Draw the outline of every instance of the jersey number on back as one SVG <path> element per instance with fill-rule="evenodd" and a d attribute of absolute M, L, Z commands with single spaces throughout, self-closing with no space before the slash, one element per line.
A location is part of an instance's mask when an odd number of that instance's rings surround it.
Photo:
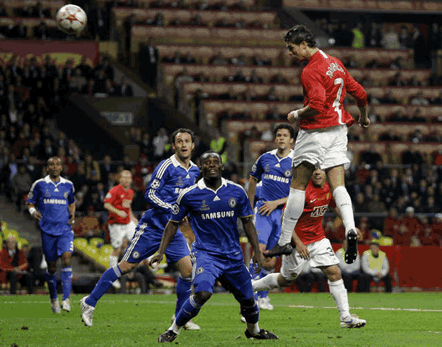
<path fill-rule="evenodd" d="M 340 84 L 335 101 L 333 103 L 334 110 L 338 113 L 338 118 L 339 124 L 343 124 L 342 121 L 342 111 L 340 108 L 341 104 L 340 101 L 344 84 L 344 80 L 341 78 L 336 78 L 334 81 L 334 85 L 336 85 Z"/>

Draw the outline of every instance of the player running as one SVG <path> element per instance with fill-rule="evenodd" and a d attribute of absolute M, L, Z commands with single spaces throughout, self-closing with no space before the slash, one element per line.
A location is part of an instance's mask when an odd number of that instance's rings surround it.
<path fill-rule="evenodd" d="M 295 248 L 290 255 L 283 255 L 280 273 L 271 274 L 259 280 L 252 282 L 254 291 L 269 290 L 289 286 L 295 282 L 296 278 L 300 275 L 309 260 L 312 267 L 319 267 L 328 279 L 330 291 L 337 305 L 340 315 L 341 328 L 359 328 L 366 325 L 366 321 L 350 314 L 347 291 L 342 280 L 340 268 L 338 267 L 339 261 L 332 248 L 330 241 L 326 238 L 322 225 L 323 217 L 329 206 L 340 218 L 340 214 L 333 199 L 324 171 L 318 168 L 314 171 L 313 176 L 306 189 L 304 210 L 294 230 L 292 239 Z"/>
<path fill-rule="evenodd" d="M 86 326 L 92 326 L 92 316 L 97 302 L 119 277 L 135 268 L 141 261 L 151 256 L 158 250 L 164 229 L 172 213 L 172 208 L 180 192 L 184 189 L 194 184 L 200 170 L 190 159 L 195 145 L 193 131 L 182 128 L 175 131 L 171 136 L 172 144 L 175 154 L 160 163 L 154 171 L 150 182 L 145 193 L 145 200 L 149 203 L 150 207 L 143 215 L 136 228 L 134 236 L 123 257 L 119 264 L 110 268 L 104 272 L 90 295 L 83 298 L 80 302 L 82 313 L 82 319 Z M 174 262 L 180 274 L 176 287 L 177 300 L 176 309 L 176 314 L 185 301 L 189 298 L 191 291 L 192 266 L 190 258 L 190 252 L 184 234 L 179 230 L 171 242 L 165 253 L 169 262 Z M 186 329 L 199 330 L 199 326 L 192 322 L 188 322 Z"/>
<path fill-rule="evenodd" d="M 282 209 L 286 202 L 289 193 L 292 173 L 291 168 L 293 153 L 292 147 L 295 139 L 295 133 L 293 127 L 287 124 L 279 124 L 274 131 L 277 149 L 267 152 L 260 156 L 252 168 L 250 175 L 248 191 L 248 196 L 253 206 L 255 206 L 254 213 L 254 225 L 258 232 L 259 244 L 261 251 L 271 248 L 277 244 L 281 233 L 281 221 Z M 272 258 L 265 258 L 261 271 L 256 277 L 261 278 L 272 272 L 276 264 L 276 257 Z M 258 308 L 272 310 L 274 306 L 270 302 L 267 291 L 262 291 L 258 293 Z M 256 201 L 256 207 L 254 201 L 257 182 L 262 182 L 262 186 L 258 201 Z M 251 264 L 250 273 L 254 275 L 253 265 Z"/>
<path fill-rule="evenodd" d="M 258 327 L 259 310 L 254 298 L 250 275 L 244 263 L 242 250 L 239 241 L 239 234 L 236 220 L 240 218 L 247 236 L 254 250 L 254 260 L 260 270 L 262 263 L 262 254 L 259 248 L 256 230 L 252 221 L 252 209 L 246 193 L 241 186 L 221 177 L 223 167 L 221 157 L 215 151 L 208 151 L 203 154 L 200 161 L 203 178 L 195 184 L 182 192 L 173 208 L 173 215 L 166 227 L 158 253 L 151 260 L 151 265 L 161 261 L 177 230 L 179 222 L 189 214 L 190 223 L 196 239 L 192 251 L 194 259 L 194 277 L 193 282 L 195 294 L 186 300 L 169 329 L 159 337 L 159 342 L 171 342 L 175 340 L 183 326 L 192 318 L 196 316 L 202 307 L 211 297 L 216 280 L 220 281 L 224 287 L 232 293 L 241 306 L 241 312 L 247 322 L 246 337 L 257 339 L 279 339 L 276 335 Z"/>
<path fill-rule="evenodd" d="M 108 221 L 110 238 L 113 251 L 109 258 L 109 267 L 117 266 L 118 261 L 118 256 L 120 253 L 124 238 L 130 241 L 133 237 L 138 220 L 134 215 L 131 206 L 134 193 L 130 187 L 132 182 L 132 176 L 131 172 L 127 170 L 123 170 L 119 176 L 119 184 L 110 189 L 110 190 L 106 195 L 104 201 L 104 206 L 109 212 L 109 216 Z M 116 280 L 113 284 L 118 290 L 121 286 L 120 281 Z"/>
<path fill-rule="evenodd" d="M 344 109 L 343 104 L 347 91 L 355 98 L 360 112 L 359 123 L 361 127 L 368 127 L 370 123 L 367 113 L 367 95 L 362 86 L 353 79 L 340 60 L 325 53 L 317 47 L 314 35 L 303 25 L 297 25 L 288 31 L 284 38 L 290 56 L 301 61 L 308 60 L 308 64 L 304 68 L 301 75 L 301 81 L 305 98 L 304 107 L 289 113 L 287 118 L 291 122 L 300 121 L 300 128 L 296 141 L 293 162 L 293 178 L 281 229 L 281 236 L 276 246 L 263 254 L 267 256 L 291 253 L 290 241 L 297 222 L 304 210 L 305 192 L 316 166 L 325 170 L 332 193 L 342 217 L 348 243 L 348 247 L 345 256 L 345 261 L 350 264 L 356 259 L 357 251 L 357 236 L 352 207 L 351 199 L 345 187 L 345 181 L 344 170 L 348 167 L 350 162 L 346 155 L 348 142 L 347 137 L 348 127 L 354 123 L 352 116 Z"/>
<path fill-rule="evenodd" d="M 73 250 L 73 244 L 74 234 L 72 227 L 75 221 L 75 190 L 72 182 L 60 176 L 62 169 L 62 163 L 60 158 L 56 157 L 51 157 L 47 162 L 46 166 L 48 174 L 45 178 L 40 179 L 34 182 L 30 189 L 26 202 L 31 216 L 37 220 L 41 235 L 43 252 L 47 263 L 47 270 L 45 276 L 48 285 L 51 302 L 51 308 L 53 312 L 57 314 L 61 312 L 57 294 L 57 277 L 56 272 L 57 268 L 56 263 L 57 259 L 61 257 L 62 270 L 61 275 L 61 280 L 63 291 L 62 304 L 61 308 L 69 313 L 71 309 L 70 302 L 70 295 L 72 284 L 72 274 L 71 257 Z"/>

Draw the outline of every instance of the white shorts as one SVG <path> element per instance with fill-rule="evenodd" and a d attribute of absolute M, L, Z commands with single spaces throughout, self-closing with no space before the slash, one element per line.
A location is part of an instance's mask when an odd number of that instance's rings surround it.
<path fill-rule="evenodd" d="M 340 262 L 336 256 L 329 240 L 325 238 L 324 239 L 307 245 L 307 248 L 309 252 L 309 260 L 303 260 L 295 249 L 290 255 L 283 255 L 280 273 L 286 280 L 293 281 L 303 270 L 308 261 L 309 261 L 311 267 L 326 267 L 339 264 Z"/>
<path fill-rule="evenodd" d="M 350 165 L 350 161 L 347 156 L 347 149 L 348 141 L 347 136 L 348 128 L 346 124 L 332 127 L 319 129 L 306 130 L 300 129 L 298 133 L 294 149 L 294 155 L 292 163 L 293 167 L 296 167 L 305 161 L 306 161 L 323 170 L 337 166 L 344 165 L 344 169 L 348 169 Z"/>
<path fill-rule="evenodd" d="M 136 226 L 136 222 L 131 221 L 127 224 L 110 224 L 109 227 L 109 232 L 110 236 L 111 244 L 113 248 L 118 248 L 122 246 L 124 238 L 128 239 L 130 241 L 132 238 L 134 234 Z"/>

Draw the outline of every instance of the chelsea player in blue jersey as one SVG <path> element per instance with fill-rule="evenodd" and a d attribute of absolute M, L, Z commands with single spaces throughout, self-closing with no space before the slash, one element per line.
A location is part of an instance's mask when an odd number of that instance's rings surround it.
<path fill-rule="evenodd" d="M 291 168 L 293 152 L 292 148 L 295 138 L 295 132 L 292 126 L 285 124 L 280 124 L 274 129 L 275 141 L 278 149 L 267 152 L 260 156 L 252 168 L 250 175 L 248 191 L 248 195 L 253 207 L 257 182 L 262 183 L 258 201 L 255 201 L 254 216 L 255 227 L 258 232 L 259 245 L 262 252 L 275 246 L 279 239 L 281 232 L 281 221 L 282 209 L 287 200 L 289 192 L 292 175 Z M 258 275 L 254 276 L 257 279 L 264 277 L 273 271 L 276 264 L 276 257 L 271 258 L 265 258 L 261 271 Z M 268 296 L 268 291 L 262 291 L 257 294 L 258 304 L 259 308 L 272 310 L 273 307 Z M 253 264 L 250 271 L 254 275 Z"/>
<path fill-rule="evenodd" d="M 60 176 L 62 169 L 62 163 L 60 158 L 56 157 L 52 157 L 47 162 L 47 176 L 34 182 L 26 199 L 30 215 L 37 220 L 41 231 L 42 247 L 48 266 L 45 277 L 48 284 L 51 301 L 51 308 L 54 313 L 59 313 L 61 312 L 57 294 L 57 287 L 56 264 L 57 259 L 61 257 L 62 268 L 61 279 L 63 291 L 62 309 L 68 312 L 70 311 L 70 304 L 69 300 L 72 284 L 72 276 L 71 257 L 73 250 L 73 244 L 74 234 L 72 229 L 72 225 L 75 221 L 75 206 L 74 187 L 72 182 Z"/>
<path fill-rule="evenodd" d="M 105 271 L 89 296 L 84 297 L 80 302 L 82 313 L 82 319 L 86 326 L 92 326 L 92 315 L 97 302 L 120 276 L 131 271 L 143 260 L 151 256 L 158 250 L 165 226 L 172 215 L 172 207 L 176 202 L 177 197 L 182 190 L 194 184 L 200 169 L 190 160 L 194 144 L 194 135 L 191 130 L 182 128 L 175 131 L 171 137 L 172 144 L 175 154 L 160 163 L 156 168 L 153 173 L 145 194 L 145 199 L 150 205 L 149 209 L 144 213 L 137 226 L 133 237 L 122 259 L 118 265 L 112 267 Z M 191 288 L 192 267 L 188 245 L 184 235 L 181 231 L 176 234 L 165 253 L 169 262 L 174 262 L 181 275 L 177 282 L 176 291 L 177 295 L 176 314 L 182 305 L 190 296 Z M 188 322 L 186 329 L 199 330 L 199 326 L 192 322 Z"/>
<path fill-rule="evenodd" d="M 158 253 L 151 260 L 151 264 L 161 261 L 169 246 L 174 239 L 180 221 L 188 215 L 192 229 L 195 235 L 195 240 L 192 251 L 194 258 L 194 275 L 193 282 L 195 294 L 187 299 L 182 306 L 170 328 L 159 337 L 159 342 L 171 342 L 175 340 L 181 330 L 190 319 L 196 316 L 202 307 L 212 295 L 215 281 L 219 280 L 224 287 L 232 293 L 240 304 L 242 314 L 247 322 L 246 337 L 258 339 L 277 339 L 278 337 L 269 331 L 259 328 L 258 324 L 259 310 L 254 298 L 250 275 L 244 263 L 242 250 L 239 241 L 239 234 L 237 226 L 237 218 L 241 219 L 246 234 L 254 250 L 254 260 L 260 269 L 262 262 L 262 254 L 259 248 L 256 230 L 252 221 L 252 209 L 246 193 L 241 186 L 221 177 L 223 167 L 221 157 L 215 151 L 208 151 L 202 155 L 200 161 L 203 178 L 195 184 L 182 192 L 173 207 L 173 214 L 165 229 Z"/>

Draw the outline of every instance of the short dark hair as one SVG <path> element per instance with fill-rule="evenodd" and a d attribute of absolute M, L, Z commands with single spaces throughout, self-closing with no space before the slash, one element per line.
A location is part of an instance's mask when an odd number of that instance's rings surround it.
<path fill-rule="evenodd" d="M 314 35 L 305 25 L 301 24 L 297 25 L 292 28 L 285 34 L 284 38 L 286 43 L 292 43 L 298 45 L 300 45 L 304 40 L 308 45 L 308 47 L 317 47 L 317 44 L 316 39 Z"/>
<path fill-rule="evenodd" d="M 195 136 L 192 130 L 185 128 L 179 128 L 173 132 L 171 136 L 172 144 L 175 144 L 175 140 L 176 136 L 180 133 L 188 133 L 191 137 L 192 142 L 195 142 Z"/>
<path fill-rule="evenodd" d="M 276 136 L 278 130 L 283 129 L 287 129 L 289 131 L 290 135 L 291 138 L 295 138 L 295 132 L 294 128 L 291 125 L 283 123 L 281 124 L 279 124 L 276 128 L 275 126 L 274 132 L 274 136 Z"/>

